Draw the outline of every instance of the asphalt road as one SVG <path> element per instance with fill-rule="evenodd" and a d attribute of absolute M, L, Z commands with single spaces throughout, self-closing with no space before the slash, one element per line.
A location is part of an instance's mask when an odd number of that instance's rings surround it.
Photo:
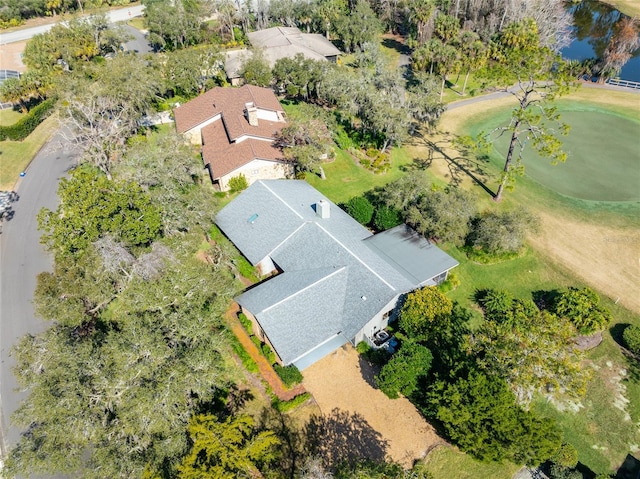
<path fill-rule="evenodd" d="M 62 138 L 57 136 L 39 152 L 26 171 L 26 175 L 17 186 L 16 190 L 20 198 L 13 205 L 14 215 L 12 219 L 4 223 L 0 237 L 0 400 L 2 411 L 1 418 L 0 439 L 3 453 L 18 441 L 21 431 L 10 423 L 10 416 L 26 396 L 26 392 L 15 392 L 17 385 L 12 369 L 15 363 L 10 354 L 12 346 L 16 343 L 17 339 L 28 333 L 39 333 L 48 326 L 44 321 L 35 317 L 32 301 L 38 273 L 52 269 L 52 259 L 43 249 L 39 242 L 40 234 L 37 228 L 36 215 L 43 206 L 54 210 L 58 204 L 57 192 L 58 182 L 75 163 L 73 151 L 65 147 Z"/>
<path fill-rule="evenodd" d="M 6 33 L 0 34 L 0 45 L 28 40 L 34 36 L 48 31 L 56 24 L 54 23 L 22 29 Z M 109 21 L 113 23 L 117 22 L 126 21 L 133 17 L 140 16 L 143 14 L 144 6 L 138 5 L 110 11 L 107 14 Z"/>

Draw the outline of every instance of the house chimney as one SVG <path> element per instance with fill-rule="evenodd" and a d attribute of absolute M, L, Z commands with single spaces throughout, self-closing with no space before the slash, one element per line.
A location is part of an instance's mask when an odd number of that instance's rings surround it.
<path fill-rule="evenodd" d="M 330 218 L 330 205 L 328 201 L 325 200 L 321 200 L 316 203 L 316 214 L 322 218 L 322 219 L 326 219 Z"/>
<path fill-rule="evenodd" d="M 249 102 L 245 104 L 245 114 L 250 125 L 253 126 L 258 126 L 258 121 L 257 108 L 253 102 Z"/>

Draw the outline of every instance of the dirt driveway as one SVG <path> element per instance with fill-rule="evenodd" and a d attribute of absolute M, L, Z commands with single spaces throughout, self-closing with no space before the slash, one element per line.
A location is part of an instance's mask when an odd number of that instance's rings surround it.
<path fill-rule="evenodd" d="M 305 388 L 313 395 L 322 413 L 322 417 L 313 418 L 307 427 L 309 432 L 316 434 L 317 451 L 329 464 L 345 460 L 352 460 L 356 457 L 376 459 L 390 458 L 406 467 L 411 467 L 414 460 L 424 457 L 433 446 L 443 442 L 408 400 L 403 398 L 391 400 L 373 386 L 373 371 L 348 344 L 303 371 Z"/>

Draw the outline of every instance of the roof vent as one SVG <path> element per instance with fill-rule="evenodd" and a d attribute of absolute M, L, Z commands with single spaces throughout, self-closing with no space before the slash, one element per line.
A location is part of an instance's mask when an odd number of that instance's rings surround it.
<path fill-rule="evenodd" d="M 258 126 L 258 113 L 257 108 L 253 102 L 249 102 L 245 104 L 245 114 L 250 125 L 253 126 Z"/>
<path fill-rule="evenodd" d="M 362 295 L 364 296 L 361 296 L 361 300 L 364 301 L 367 299 L 366 296 Z"/>
<path fill-rule="evenodd" d="M 328 201 L 324 200 L 321 200 L 316 203 L 316 214 L 321 218 L 326 219 L 330 218 L 330 205 Z"/>

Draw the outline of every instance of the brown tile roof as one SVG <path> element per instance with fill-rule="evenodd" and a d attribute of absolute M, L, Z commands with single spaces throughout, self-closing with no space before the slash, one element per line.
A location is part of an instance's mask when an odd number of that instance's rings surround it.
<path fill-rule="evenodd" d="M 205 165 L 210 164 L 213 178 L 217 179 L 241 167 L 255 159 L 260 159 L 276 161 L 281 161 L 285 159 L 280 149 L 274 147 L 271 141 L 252 138 L 245 139 L 237 143 L 229 141 L 227 129 L 222 121 L 217 121 L 201 129 L 204 143 L 202 153 Z M 247 128 L 251 129 L 255 128 L 259 135 L 249 132 L 252 136 L 260 136 L 264 138 L 270 138 L 287 123 L 268 122 L 260 119 L 258 127 L 252 127 L 247 124 Z"/>
<path fill-rule="evenodd" d="M 174 110 L 176 126 L 178 133 L 184 133 L 221 112 L 233 134 L 242 135 L 238 120 L 238 116 L 242 117 L 246 124 L 243 114 L 245 103 L 253 102 L 257 108 L 283 112 L 282 107 L 272 90 L 251 85 L 245 85 L 239 88 L 223 87 L 216 87 L 180 106 Z"/>

